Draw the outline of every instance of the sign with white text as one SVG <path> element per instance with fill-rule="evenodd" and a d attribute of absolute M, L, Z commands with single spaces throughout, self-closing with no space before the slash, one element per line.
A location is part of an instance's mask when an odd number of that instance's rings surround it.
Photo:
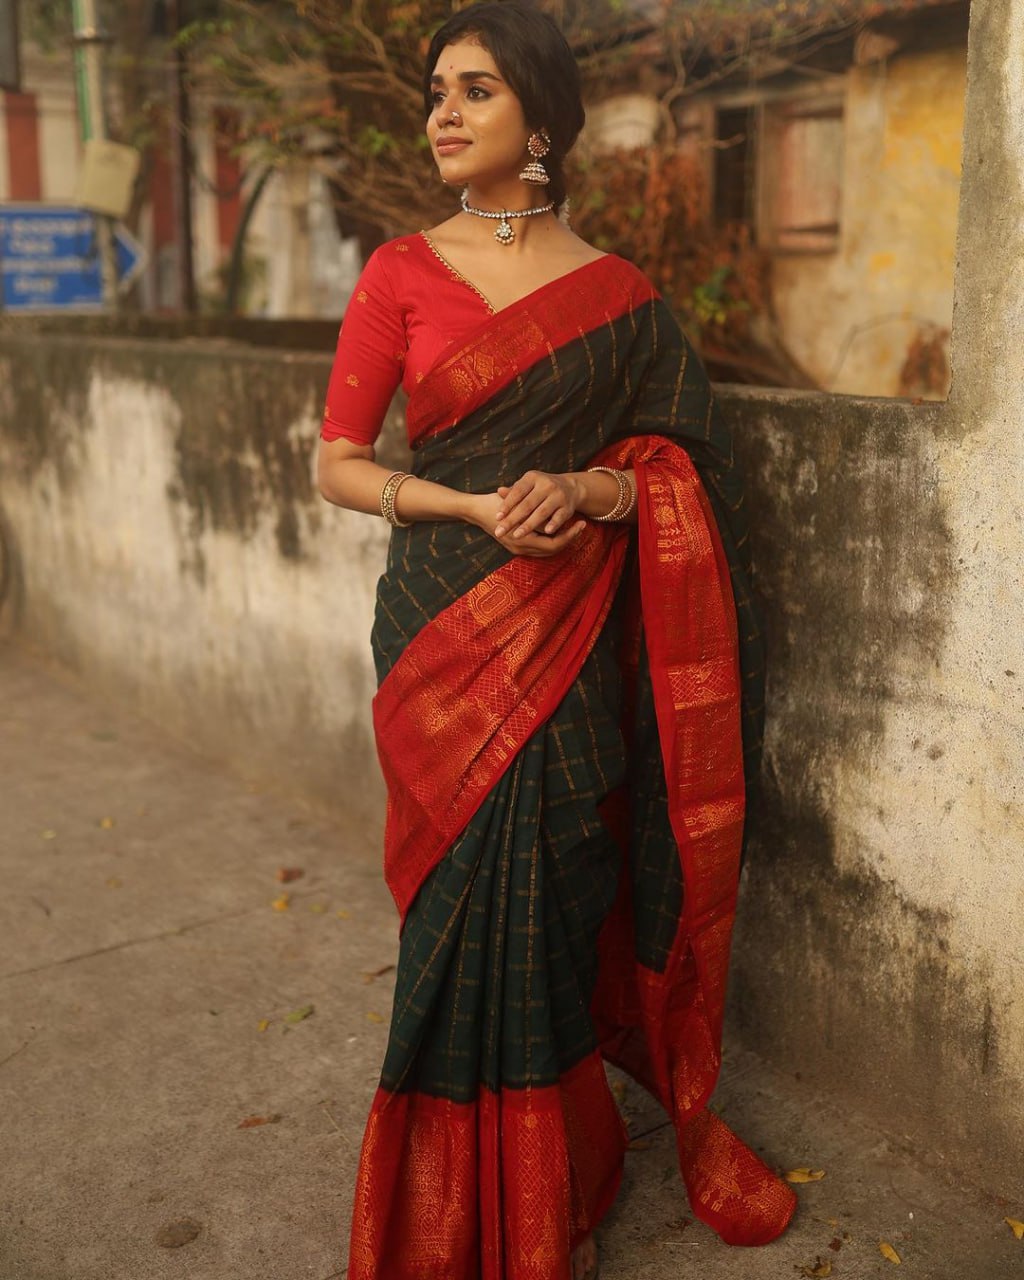
<path fill-rule="evenodd" d="M 103 304 L 101 269 L 94 214 L 80 208 L 32 204 L 0 204 L 0 306 L 4 311 L 89 310 L 100 309 Z M 118 279 L 121 290 L 130 284 L 145 266 L 145 253 L 141 245 L 121 226 L 115 228 Z"/>

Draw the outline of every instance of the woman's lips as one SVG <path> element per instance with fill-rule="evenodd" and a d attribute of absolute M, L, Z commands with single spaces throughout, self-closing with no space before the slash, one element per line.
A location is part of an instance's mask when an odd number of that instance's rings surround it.
<path fill-rule="evenodd" d="M 451 154 L 460 151 L 471 144 L 466 140 L 458 139 L 445 139 L 440 141 L 435 145 L 439 154 Z"/>

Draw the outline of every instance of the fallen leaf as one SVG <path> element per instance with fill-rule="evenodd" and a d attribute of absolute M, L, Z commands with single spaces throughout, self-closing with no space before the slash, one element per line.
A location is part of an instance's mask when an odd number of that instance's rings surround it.
<path fill-rule="evenodd" d="M 270 1020 L 265 1018 L 260 1020 L 257 1028 L 259 1032 L 265 1032 L 268 1028 L 270 1024 Z"/>
<path fill-rule="evenodd" d="M 247 1128 L 278 1123 L 282 1117 L 278 1112 L 268 1116 L 253 1115 L 242 1120 L 237 1127 L 242 1128 Z"/>
<path fill-rule="evenodd" d="M 826 1175 L 824 1170 L 817 1170 L 805 1167 L 801 1167 L 790 1171 L 784 1174 L 784 1178 L 788 1182 L 795 1184 L 807 1183 L 823 1179 Z"/>
<path fill-rule="evenodd" d="M 373 1011 L 368 1011 L 366 1014 L 366 1019 L 374 1023 L 383 1023 L 384 1019 L 382 1015 Z"/>
<path fill-rule="evenodd" d="M 616 1100 L 619 1104 L 624 1104 L 627 1096 L 627 1088 L 625 1082 L 620 1080 L 612 1083 L 611 1090 Z"/>
<path fill-rule="evenodd" d="M 801 1276 L 811 1278 L 811 1280 L 824 1280 L 832 1275 L 832 1261 L 823 1259 L 819 1256 L 814 1264 L 799 1266 L 794 1268 Z"/>
<path fill-rule="evenodd" d="M 273 900 L 271 904 L 273 908 L 278 911 L 284 911 L 289 909 L 290 901 L 290 895 L 287 893 L 282 893 L 279 897 Z"/>
<path fill-rule="evenodd" d="M 298 879 L 302 877 L 304 873 L 303 869 L 299 868 L 278 868 L 276 874 L 276 878 L 279 882 L 284 883 L 290 882 Z"/>
<path fill-rule="evenodd" d="M 369 984 L 377 978 L 386 974 L 394 970 L 395 966 L 392 962 L 373 971 L 364 971 L 362 975 L 365 984 Z"/>
<path fill-rule="evenodd" d="M 1022 1221 L 1006 1217 L 1004 1220 L 1012 1231 L 1016 1239 L 1020 1240 L 1024 1239 L 1024 1221 Z"/>
<path fill-rule="evenodd" d="M 884 1241 L 879 1244 L 880 1253 L 889 1261 L 897 1265 L 901 1264 L 901 1258 L 891 1244 Z"/>
<path fill-rule="evenodd" d="M 103 817 L 98 824 L 101 829 L 112 829 L 115 825 L 115 820 L 111 817 Z"/>
<path fill-rule="evenodd" d="M 336 912 L 337 917 L 346 920 L 351 918 L 350 912 L 344 909 L 341 909 Z"/>
<path fill-rule="evenodd" d="M 319 902 L 314 902 L 309 907 L 310 911 L 316 913 L 325 913 L 327 909 L 326 904 Z"/>
<path fill-rule="evenodd" d="M 839 1237 L 834 1237 L 829 1243 L 829 1249 L 835 1252 L 837 1252 L 841 1250 L 843 1242 Z"/>
<path fill-rule="evenodd" d="M 42 839 L 47 840 L 54 840 L 57 836 L 57 832 L 52 829 L 44 829 L 41 834 Z"/>
<path fill-rule="evenodd" d="M 288 1023 L 298 1023 L 312 1015 L 314 1011 L 314 1005 L 310 1004 L 292 1011 L 284 1016 L 284 1021 Z"/>

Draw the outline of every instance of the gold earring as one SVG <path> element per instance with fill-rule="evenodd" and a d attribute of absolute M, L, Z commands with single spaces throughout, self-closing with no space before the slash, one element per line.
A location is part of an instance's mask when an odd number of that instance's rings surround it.
<path fill-rule="evenodd" d="M 542 186 L 547 185 L 550 181 L 550 177 L 540 160 L 549 153 L 551 149 L 550 138 L 545 129 L 531 135 L 527 144 L 527 150 L 533 158 L 519 174 L 519 178 L 528 184 Z"/>

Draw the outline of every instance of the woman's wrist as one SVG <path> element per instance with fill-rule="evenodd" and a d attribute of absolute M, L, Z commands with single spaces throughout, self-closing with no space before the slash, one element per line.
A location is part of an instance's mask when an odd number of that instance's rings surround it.
<path fill-rule="evenodd" d="M 612 471 L 598 470 L 589 470 L 584 472 L 566 473 L 565 478 L 571 482 L 577 495 L 576 513 L 592 519 L 605 517 L 616 508 L 622 494 L 618 481 Z M 632 471 L 623 472 L 630 486 L 635 487 L 635 478 Z"/>
<path fill-rule="evenodd" d="M 402 485 L 395 502 L 395 513 L 400 520 L 411 523 L 418 521 L 464 521 L 470 519 L 470 500 L 473 496 L 437 483 L 411 476 Z"/>

